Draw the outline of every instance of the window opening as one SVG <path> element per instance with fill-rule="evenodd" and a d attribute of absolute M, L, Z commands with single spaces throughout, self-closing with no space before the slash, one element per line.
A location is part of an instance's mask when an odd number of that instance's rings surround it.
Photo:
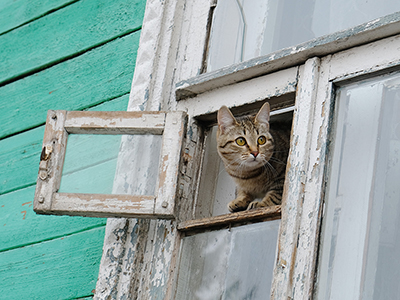
<path fill-rule="evenodd" d="M 207 71 L 212 71 L 236 63 L 264 55 L 320 37 L 354 27 L 375 19 L 400 11 L 400 2 L 393 0 L 380 1 L 376 0 L 371 1 L 361 0 L 304 1 L 288 0 L 281 1 L 275 0 L 266 1 L 260 0 L 219 0 L 213 18 L 211 31 Z"/>
<path fill-rule="evenodd" d="M 220 157 L 217 152 L 217 142 L 216 135 L 218 125 L 214 125 L 206 127 L 205 134 L 205 148 L 202 168 L 202 172 L 198 194 L 198 209 L 196 209 L 196 218 L 212 217 L 229 213 L 228 203 L 237 197 L 237 192 L 236 185 L 233 178 L 228 174 Z M 284 126 L 287 130 L 287 139 L 290 140 L 290 130 L 292 119 L 292 113 L 293 107 L 291 106 L 271 112 L 270 124 L 271 128 Z M 250 115 L 254 115 L 259 111 L 260 106 L 256 109 L 249 111 L 245 109 L 240 113 L 236 114 L 236 118 L 239 115 Z M 261 200 L 259 197 L 257 200 Z"/>
<path fill-rule="evenodd" d="M 183 234 L 179 267 L 179 275 L 175 299 L 263 299 L 270 293 L 277 249 L 277 240 L 280 223 L 281 205 L 275 205 L 267 207 L 230 213 L 227 204 L 235 198 L 236 185 L 226 171 L 217 152 L 215 113 L 213 122 L 203 123 L 205 129 L 204 152 L 199 189 L 195 205 L 194 219 L 180 222 L 177 227 Z M 290 129 L 293 116 L 293 106 L 289 105 L 287 94 L 281 103 L 276 99 L 272 99 L 274 111 L 271 112 L 270 125 L 285 124 L 289 129 L 287 135 L 290 140 Z M 235 116 L 255 115 L 265 102 L 257 102 L 233 109 Z M 204 120 L 210 120 L 211 116 L 200 116 Z"/>

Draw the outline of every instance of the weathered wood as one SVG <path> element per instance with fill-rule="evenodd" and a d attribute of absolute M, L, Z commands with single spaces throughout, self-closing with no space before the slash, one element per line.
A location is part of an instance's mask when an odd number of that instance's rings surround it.
<path fill-rule="evenodd" d="M 186 126 L 186 112 L 130 112 L 56 111 L 49 111 L 47 120 L 34 203 L 34 211 L 41 214 L 60 214 L 103 217 L 131 217 L 172 218 L 175 214 L 175 200 L 177 196 L 177 184 L 182 145 Z M 76 193 L 69 193 L 68 188 L 61 187 L 64 193 L 58 193 L 60 185 L 66 145 L 67 134 L 66 130 L 73 133 L 110 134 L 120 133 L 141 134 L 158 134 L 163 133 L 163 138 L 161 154 L 161 159 L 158 176 L 158 190 L 154 196 L 132 195 L 109 195 Z M 50 152 L 47 157 L 42 156 L 48 146 Z M 107 177 L 114 178 L 114 172 L 108 171 Z M 101 160 L 108 157 L 109 153 L 101 155 Z M 112 192 L 110 180 L 109 194 Z M 73 184 L 69 184 L 69 188 L 73 188 Z M 112 169 L 114 164 L 110 164 Z"/>
<path fill-rule="evenodd" d="M 20 1 L 8 0 L 2 0 L 0 6 L 0 13 L 2 17 L 0 19 L 0 34 L 4 33 L 41 17 L 44 15 L 75 2 L 77 0 L 49 0 L 43 1 L 38 5 L 32 5 L 31 1 L 25 0 Z"/>
<path fill-rule="evenodd" d="M 204 93 L 193 98 L 179 101 L 176 107 L 180 110 L 187 110 L 189 115 L 193 116 L 202 121 L 216 123 L 216 111 L 223 105 L 229 105 L 235 115 L 239 111 L 235 108 L 247 105 L 247 107 L 255 111 L 259 109 L 264 101 L 268 99 L 273 110 L 286 105 L 293 105 L 293 100 L 298 78 L 298 67 L 293 67 L 268 75 L 256 78 L 230 86 L 224 87 Z"/>
<path fill-rule="evenodd" d="M 178 184 L 179 168 L 181 159 L 181 155 L 186 129 L 186 113 L 180 112 L 169 112 L 166 117 L 164 134 L 162 144 L 161 157 L 159 173 L 159 187 L 157 192 L 157 196 L 155 204 L 155 214 L 175 215 L 175 200 L 177 199 L 178 191 Z"/>
<path fill-rule="evenodd" d="M 2 67 L 0 71 L 0 84 L 33 72 L 93 48 L 110 40 L 136 30 L 140 29 L 144 11 L 144 1 L 138 0 L 134 1 L 120 0 L 116 1 L 96 0 L 85 0 L 76 2 L 12 31 L 0 36 L 0 63 Z"/>
<path fill-rule="evenodd" d="M 0 118 L 0 138 L 43 124 L 48 109 L 81 110 L 98 104 L 106 100 L 119 97 L 129 92 L 136 57 L 136 53 L 140 32 L 136 32 L 124 37 L 113 41 L 84 54 L 28 77 L 9 84 L 0 88 L 0 95 L 2 111 Z M 17 105 L 19 109 L 15 109 Z"/>
<path fill-rule="evenodd" d="M 272 220 L 280 218 L 281 213 L 281 205 L 274 206 L 258 209 L 240 212 L 217 216 L 180 222 L 177 227 L 178 230 L 182 231 L 197 230 L 201 229 L 203 230 L 213 228 L 226 226 L 245 222 L 260 221 Z"/>
<path fill-rule="evenodd" d="M 104 227 L 101 227 L 79 233 L 24 247 L 7 251 L 0 254 L 0 279 L 2 283 L 0 287 L 1 298 L 5 300 L 11 300 L 15 299 L 16 295 L 23 295 L 23 298 L 30 299 L 46 299 L 51 298 L 56 295 L 57 299 L 72 299 L 91 295 L 95 287 L 98 272 L 99 260 L 102 250 L 104 231 Z"/>
<path fill-rule="evenodd" d="M 155 196 L 108 195 L 96 194 L 68 193 L 55 193 L 49 210 L 42 210 L 35 209 L 36 213 L 67 215 L 73 215 L 101 217 L 136 217 L 140 216 L 150 218 L 155 218 L 158 216 L 154 214 L 154 206 Z"/>
<path fill-rule="evenodd" d="M 91 228 L 101 226 L 106 224 L 106 219 L 94 218 L 89 218 L 54 216 L 39 216 L 33 210 L 33 202 L 35 187 L 34 186 L 8 193 L 4 195 L 0 195 L 0 226 L 3 230 L 0 230 L 0 252 L 3 251 L 28 245 L 51 239 L 55 237 L 60 237 L 78 232 L 87 230 Z M 0 261 L 2 259 L 0 254 Z"/>
<path fill-rule="evenodd" d="M 53 194 L 59 189 L 61 180 L 62 170 L 65 154 L 68 133 L 64 130 L 64 124 L 66 115 L 66 111 L 49 111 L 48 113 L 43 141 L 43 145 L 39 167 L 39 173 L 36 188 L 34 202 L 34 210 L 36 211 L 47 210 L 51 208 L 51 204 L 53 200 Z"/>
<path fill-rule="evenodd" d="M 162 134 L 164 130 L 166 113 L 160 112 L 136 112 L 116 111 L 110 112 L 88 111 L 69 111 L 66 116 L 65 127 L 68 133 L 79 134 L 147 134 L 158 135 Z"/>
<path fill-rule="evenodd" d="M 334 33 L 291 47 L 263 56 L 254 58 L 247 61 L 222 68 L 222 69 L 202 74 L 193 78 L 180 81 L 176 86 L 176 97 L 178 100 L 196 96 L 196 95 L 207 92 L 212 89 L 219 88 L 266 74 L 275 72 L 281 69 L 303 64 L 309 58 L 315 56 L 321 57 L 329 54 L 365 44 L 378 39 L 391 36 L 399 33 L 400 13 L 396 13 L 371 21 L 353 28 Z M 196 36 L 196 33 L 191 34 Z"/>

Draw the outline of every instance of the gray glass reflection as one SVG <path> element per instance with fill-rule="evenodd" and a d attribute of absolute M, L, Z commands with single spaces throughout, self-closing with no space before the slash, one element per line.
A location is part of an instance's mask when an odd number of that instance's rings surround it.
<path fill-rule="evenodd" d="M 207 71 L 211 71 L 229 65 L 256 57 L 268 54 L 281 49 L 292 46 L 329 34 L 353 27 L 400 10 L 400 1 L 393 0 L 268 0 L 219 0 L 214 15 L 210 40 L 210 46 Z"/>
<path fill-rule="evenodd" d="M 217 299 L 232 300 L 241 300 L 245 299 L 260 300 L 269 299 L 275 258 L 278 232 L 280 220 L 266 222 L 217 231 L 209 232 L 183 238 L 182 254 L 180 262 L 178 284 L 176 298 L 184 300 L 188 299 L 211 300 Z"/>

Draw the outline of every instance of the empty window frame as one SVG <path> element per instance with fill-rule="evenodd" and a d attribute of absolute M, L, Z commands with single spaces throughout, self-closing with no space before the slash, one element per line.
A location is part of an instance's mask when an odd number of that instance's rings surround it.
<path fill-rule="evenodd" d="M 178 168 L 181 155 L 182 142 L 184 138 L 186 126 L 186 114 L 182 112 L 115 112 L 73 111 L 49 111 L 47 118 L 34 204 L 34 209 L 37 213 L 46 214 L 62 214 L 101 217 L 135 217 L 158 218 L 175 218 L 175 199 L 177 195 Z M 112 189 L 105 189 L 110 192 L 105 194 L 90 190 L 74 193 L 74 184 L 68 186 L 68 172 L 62 177 L 68 135 L 78 135 L 106 135 L 110 136 L 123 135 L 116 140 L 120 145 L 115 152 L 115 158 L 118 168 L 112 168 L 109 175 L 114 178 Z M 136 173 L 134 168 L 137 164 L 131 165 L 132 157 L 140 157 L 144 153 L 149 152 L 154 143 L 152 136 L 162 136 L 161 147 L 152 155 L 156 157 L 155 162 L 148 158 L 144 162 L 143 168 L 156 164 L 155 178 L 152 189 L 146 189 L 124 188 L 135 180 L 140 182 L 140 177 L 135 179 Z M 105 152 L 110 141 L 102 140 L 96 145 L 93 138 L 90 147 L 83 148 L 78 145 L 76 165 L 80 163 L 79 156 L 87 157 L 96 156 L 96 151 Z M 143 135 L 149 135 L 151 139 L 139 144 Z M 101 180 L 95 174 L 94 181 Z M 61 184 L 62 180 L 67 184 Z"/>

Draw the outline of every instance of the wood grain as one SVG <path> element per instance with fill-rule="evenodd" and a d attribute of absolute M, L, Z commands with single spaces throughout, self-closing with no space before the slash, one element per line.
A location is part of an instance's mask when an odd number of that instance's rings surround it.
<path fill-rule="evenodd" d="M 102 252 L 103 240 L 105 228 L 101 227 L 68 236 L 63 237 L 25 247 L 19 248 L 1 253 L 0 258 L 0 279 L 2 283 L 0 287 L 1 299 L 5 300 L 22 299 L 72 299 L 87 296 L 95 289 L 99 265 L 99 258 Z"/>
<path fill-rule="evenodd" d="M 0 196 L 0 252 L 7 250 L 32 244 L 55 237 L 59 237 L 86 230 L 95 227 L 101 226 L 106 224 L 106 219 L 59 216 L 39 216 L 33 210 L 33 199 L 35 190 L 35 186 L 25 188 Z M 0 261 L 2 259 L 0 254 Z"/>
<path fill-rule="evenodd" d="M 36 74 L 9 84 L 0 88 L 0 104 L 2 111 L 0 118 L 0 138 L 37 126 L 44 124 L 48 109 L 81 110 L 98 104 L 106 100 L 116 98 L 129 92 L 135 64 L 136 55 L 140 32 L 135 32 L 84 54 Z"/>
<path fill-rule="evenodd" d="M 0 66 L 0 83 L 6 82 L 25 74 L 30 74 L 49 66 L 86 51 L 115 38 L 134 31 L 140 29 L 144 12 L 144 1 L 137 0 L 133 1 L 125 0 L 114 1 L 100 0 L 84 0 L 78 1 L 19 28 L 0 36 Z"/>
<path fill-rule="evenodd" d="M 39 18 L 42 16 L 60 8 L 76 1 L 77 0 L 42 0 L 39 5 L 32 5 L 33 3 L 28 0 L 21 0 L 17 1 L 13 0 L 2 0 L 0 6 L 0 12 L 1 16 L 0 21 L 0 35 L 15 28 Z"/>
<path fill-rule="evenodd" d="M 199 219 L 191 220 L 178 223 L 178 230 L 185 231 L 193 230 L 206 229 L 217 227 L 221 227 L 238 223 L 255 221 L 275 219 L 279 218 L 281 214 L 281 205 L 252 210 L 239 212 L 217 216 Z"/>

